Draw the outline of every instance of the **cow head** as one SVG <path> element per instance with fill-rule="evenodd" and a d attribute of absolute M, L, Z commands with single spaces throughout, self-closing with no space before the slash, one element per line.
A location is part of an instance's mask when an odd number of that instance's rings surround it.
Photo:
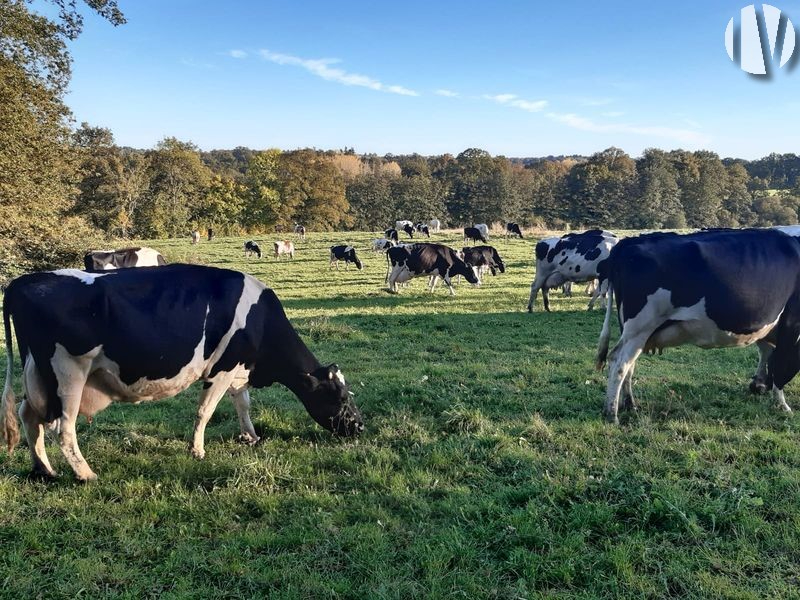
<path fill-rule="evenodd" d="M 325 367 L 321 367 L 313 372 L 303 376 L 303 384 L 306 392 L 304 402 L 309 413 L 316 422 L 326 429 L 339 435 L 346 436 L 356 435 L 362 432 L 364 428 L 362 417 L 360 412 L 352 400 L 352 395 L 339 368 L 335 363 Z"/>
<path fill-rule="evenodd" d="M 505 273 L 505 265 L 502 260 L 498 252 L 495 249 L 493 252 L 493 261 L 494 265 L 493 266 L 497 268 L 501 273 Z M 494 271 L 493 274 L 494 276 Z"/>
<path fill-rule="evenodd" d="M 469 265 L 461 260 L 456 260 L 450 270 L 450 276 L 461 275 L 466 279 L 466 281 L 473 285 L 480 285 L 480 281 L 472 266 Z"/>
<path fill-rule="evenodd" d="M 358 258 L 356 254 L 355 249 L 351 249 L 350 254 L 351 261 L 355 264 L 358 269 L 361 270 L 363 269 L 363 265 L 359 258 Z"/>

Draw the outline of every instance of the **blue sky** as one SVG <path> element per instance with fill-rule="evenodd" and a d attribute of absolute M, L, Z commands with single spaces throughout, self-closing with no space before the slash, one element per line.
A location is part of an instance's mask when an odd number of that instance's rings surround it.
<path fill-rule="evenodd" d="M 738 16 L 744 1 L 654 2 L 426 1 L 381 2 L 265 1 L 118 0 L 129 21 L 118 29 L 97 18 L 88 18 L 83 36 L 70 46 L 74 60 L 71 90 L 67 100 L 77 120 L 111 128 L 119 144 L 147 148 L 167 135 L 194 142 L 202 148 L 353 148 L 360 153 L 456 153 L 473 146 L 510 157 L 592 153 L 614 145 L 635 156 L 647 147 L 709 149 L 722 155 L 755 158 L 773 152 L 800 152 L 800 68 L 777 71 L 769 82 L 752 78 L 732 63 L 725 52 L 724 35 L 728 19 Z M 800 1 L 774 3 L 800 26 Z"/>

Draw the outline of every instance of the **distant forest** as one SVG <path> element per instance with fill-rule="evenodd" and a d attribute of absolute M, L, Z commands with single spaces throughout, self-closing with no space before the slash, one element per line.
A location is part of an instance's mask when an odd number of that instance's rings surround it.
<path fill-rule="evenodd" d="M 76 127 L 64 100 L 72 72 L 68 44 L 79 36 L 84 21 L 80 11 L 95 13 L 117 26 L 126 21 L 114 0 L 87 0 L 85 5 L 65 0 L 43 0 L 58 9 L 51 17 L 33 12 L 25 0 L 0 1 L 0 282 L 24 271 L 78 264 L 86 248 L 115 243 L 119 239 L 188 236 L 191 230 L 212 227 L 220 234 L 267 233 L 301 223 L 311 230 L 382 230 L 398 219 L 425 220 L 437 218 L 446 226 L 513 221 L 550 228 L 666 228 L 713 226 L 763 226 L 798 222 L 800 160 L 795 154 L 773 155 L 754 161 L 721 158 L 710 152 L 647 150 L 637 159 L 614 147 L 587 157 L 505 158 L 473 147 L 455 155 L 357 155 L 352 148 L 328 151 L 301 149 L 289 151 L 240 148 L 203 152 L 189 142 L 167 137 L 150 150 L 118 147 L 110 130 L 85 124 Z"/>

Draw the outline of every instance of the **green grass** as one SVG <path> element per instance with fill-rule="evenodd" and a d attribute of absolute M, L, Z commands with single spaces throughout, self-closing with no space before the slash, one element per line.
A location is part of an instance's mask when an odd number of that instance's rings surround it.
<path fill-rule="evenodd" d="M 319 429 L 288 390 L 277 387 L 254 391 L 253 421 L 264 440 L 254 448 L 237 444 L 238 425 L 232 405 L 224 400 L 206 431 L 206 460 L 194 461 L 186 451 L 198 394 L 196 386 L 172 400 L 136 406 L 115 405 L 79 427 L 79 443 L 100 481 L 77 485 L 55 442 L 47 450 L 61 477 L 51 484 L 28 480 L 28 450 L 0 456 L 0 597 L 246 598 L 781 598 L 800 597 L 800 451 L 796 417 L 779 414 L 768 399 L 749 396 L 745 390 L 756 361 L 755 350 L 676 349 L 641 359 L 634 378 L 642 411 L 616 427 L 600 419 L 606 377 L 592 368 L 602 311 L 586 312 L 582 293 L 569 300 L 553 292 L 553 313 L 524 313 L 533 267 L 533 240 L 494 241 L 509 269 L 476 289 L 462 283 L 452 299 L 443 287 L 430 296 L 419 278 L 395 297 L 384 291 L 385 258 L 363 250 L 364 271 L 328 271 L 328 245 L 349 242 L 365 250 L 373 234 L 310 234 L 293 261 L 243 259 L 242 239 L 219 239 L 190 247 L 188 240 L 147 242 L 170 257 L 249 271 L 276 290 L 294 324 L 322 362 L 338 362 L 355 393 L 368 429 L 359 440 L 340 440 Z M 788 403 L 800 406 L 796 383 L 787 388 Z M 455 234 L 440 237 L 458 247 Z"/>

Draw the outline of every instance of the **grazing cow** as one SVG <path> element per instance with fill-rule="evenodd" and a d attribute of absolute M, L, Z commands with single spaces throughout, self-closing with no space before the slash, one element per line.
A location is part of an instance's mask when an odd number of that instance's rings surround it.
<path fill-rule="evenodd" d="M 303 241 L 305 241 L 306 229 L 303 225 L 295 224 L 294 231 Z"/>
<path fill-rule="evenodd" d="M 402 230 L 412 239 L 413 239 L 414 229 L 412 225 L 406 224 L 402 227 Z"/>
<path fill-rule="evenodd" d="M 251 240 L 249 240 L 244 243 L 244 252 L 246 257 L 253 255 L 251 254 L 256 254 L 259 259 L 263 256 L 260 248 L 258 244 Z"/>
<path fill-rule="evenodd" d="M 385 251 L 389 248 L 395 246 L 396 242 L 392 240 L 385 238 L 379 238 L 373 240 L 372 245 L 372 250 L 376 252 Z"/>
<path fill-rule="evenodd" d="M 207 238 L 209 242 L 212 241 L 214 235 L 213 228 L 208 228 L 207 231 Z"/>
<path fill-rule="evenodd" d="M 84 257 L 85 271 L 93 272 L 123 268 L 154 266 L 162 266 L 167 264 L 162 255 L 154 249 L 146 247 L 137 247 L 117 250 L 101 250 L 88 252 Z"/>
<path fill-rule="evenodd" d="M 191 242 L 193 245 L 199 243 L 200 237 L 200 232 L 194 229 L 191 233 Z"/>
<path fill-rule="evenodd" d="M 498 269 L 501 273 L 505 273 L 505 266 L 499 254 L 493 246 L 474 246 L 472 247 L 464 247 L 462 250 L 463 259 L 466 264 L 476 269 L 479 279 L 484 275 L 487 270 L 491 272 L 494 277 Z"/>
<path fill-rule="evenodd" d="M 289 259 L 293 259 L 295 250 L 293 242 L 284 240 L 285 241 L 277 241 L 273 243 L 274 249 L 274 258 L 279 259 L 281 255 L 287 255 Z"/>
<path fill-rule="evenodd" d="M 407 225 L 413 228 L 413 222 L 409 220 L 398 220 L 395 225 L 395 229 L 400 230 L 404 230 L 406 225 Z"/>
<path fill-rule="evenodd" d="M 438 219 L 431 219 L 428 224 L 429 227 L 431 231 L 435 233 L 440 233 L 441 223 Z"/>
<path fill-rule="evenodd" d="M 348 268 L 350 263 L 353 263 L 360 271 L 363 267 L 363 264 L 358 258 L 354 247 L 349 245 L 338 245 L 330 247 L 330 267 L 333 268 L 335 264 L 337 271 L 339 261 L 344 261 L 346 271 Z"/>
<path fill-rule="evenodd" d="M 529 301 L 527 308 L 528 312 L 532 312 L 536 296 L 541 288 L 545 310 L 550 312 L 549 301 L 549 290 L 569 282 L 585 282 L 598 278 L 598 268 L 607 258 L 611 250 L 618 241 L 617 237 L 610 232 L 599 230 L 590 230 L 582 233 L 571 233 L 560 237 L 547 238 L 541 241 L 535 246 L 536 266 L 536 275 L 531 285 Z M 592 309 L 597 298 L 605 293 L 605 284 L 603 280 L 596 289 L 588 305 L 588 309 Z"/>
<path fill-rule="evenodd" d="M 419 222 L 414 225 L 415 232 L 422 232 L 422 228 L 423 228 L 424 224 L 423 222 Z"/>
<path fill-rule="evenodd" d="M 489 229 L 488 225 L 484 224 L 475 224 L 474 227 L 480 231 L 483 234 L 484 238 L 488 239 L 489 235 Z"/>
<path fill-rule="evenodd" d="M 430 238 L 430 234 L 429 227 L 425 225 L 423 225 L 420 231 L 423 235 L 425 235 L 428 239 Z"/>
<path fill-rule="evenodd" d="M 451 295 L 455 295 L 451 279 L 457 275 L 462 275 L 470 284 L 479 285 L 479 280 L 472 268 L 465 263 L 454 249 L 440 244 L 420 243 L 390 248 L 387 252 L 387 265 L 391 270 L 388 276 L 389 292 L 398 293 L 398 285 L 418 276 L 430 276 L 430 291 L 433 292 L 438 278 L 442 278 L 449 289 Z"/>
<path fill-rule="evenodd" d="M 464 241 L 469 241 L 476 242 L 480 241 L 487 244 L 487 239 L 483 233 L 479 229 L 475 227 L 465 227 L 463 231 L 464 231 Z"/>
<path fill-rule="evenodd" d="M 774 348 L 759 368 L 765 386 L 772 390 L 778 407 L 789 412 L 783 389 L 800 368 L 800 240 L 777 231 L 750 229 L 746 230 L 712 230 L 683 235 L 672 233 L 655 233 L 622 240 L 614 249 L 602 269 L 607 279 L 609 299 L 598 348 L 597 363 L 599 369 L 609 359 L 607 394 L 603 412 L 609 420 L 617 422 L 620 394 L 624 389 L 623 408 L 636 408 L 631 382 L 635 363 L 640 354 L 689 343 L 705 348 L 749 345 L 755 342 L 766 342 Z M 622 335 L 612 351 L 608 352 L 612 306 L 615 294 Z"/>
<path fill-rule="evenodd" d="M 399 242 L 399 235 L 397 230 L 395 229 L 388 229 L 384 232 L 386 238 L 395 242 Z"/>
<path fill-rule="evenodd" d="M 513 222 L 509 222 L 506 226 L 506 237 L 513 235 L 517 236 L 521 239 L 523 239 L 523 235 L 519 225 Z"/>
<path fill-rule="evenodd" d="M 344 436 L 361 432 L 364 425 L 337 365 L 322 366 L 290 324 L 275 293 L 253 277 L 240 272 L 198 265 L 176 264 L 162 267 L 91 273 L 70 269 L 28 274 L 13 280 L 6 289 L 3 308 L 7 357 L 7 374 L 0 413 L 2 433 L 10 452 L 19 440 L 18 424 L 14 413 L 12 319 L 22 363 L 25 395 L 19 411 L 33 461 L 34 473 L 48 477 L 56 476 L 45 452 L 44 427 L 58 430 L 62 452 L 77 478 L 84 481 L 97 478 L 78 448 L 75 426 L 79 413 L 89 418 L 115 401 L 135 403 L 174 396 L 199 379 L 204 382 L 190 449 L 195 458 L 204 458 L 204 428 L 225 392 L 230 392 L 239 418 L 242 441 L 253 444 L 259 440 L 249 416 L 249 387 L 261 388 L 279 382 L 296 394 L 314 420 L 327 429 Z"/>

